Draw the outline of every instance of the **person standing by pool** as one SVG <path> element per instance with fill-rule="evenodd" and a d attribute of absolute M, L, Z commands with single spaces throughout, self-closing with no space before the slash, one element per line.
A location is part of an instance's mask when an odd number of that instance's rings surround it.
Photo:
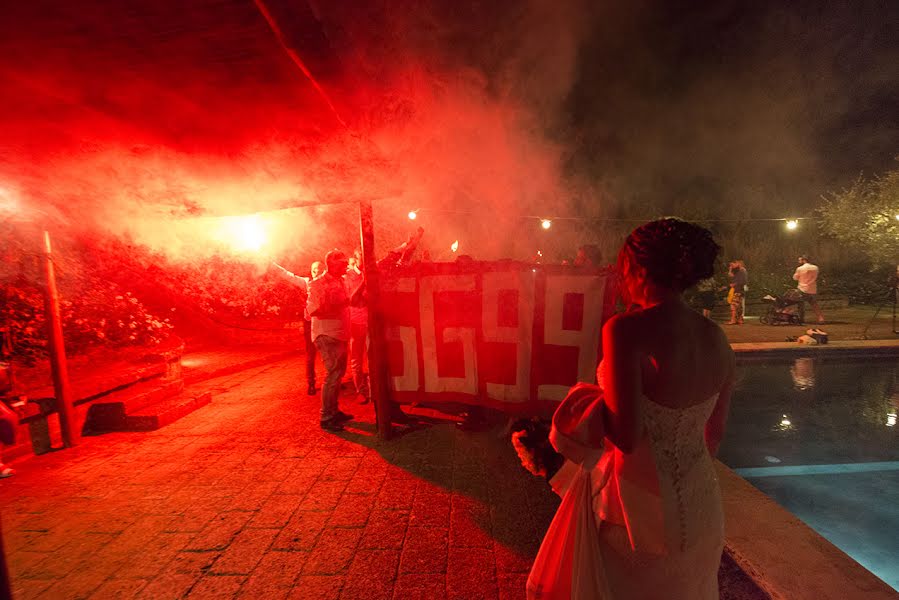
<path fill-rule="evenodd" d="M 744 296 L 748 281 L 748 274 L 743 261 L 739 259 L 735 259 L 730 262 L 729 266 L 730 286 L 730 290 L 728 294 L 728 303 L 730 304 L 731 316 L 731 320 L 726 324 L 733 325 L 742 325 L 744 321 Z"/>
<path fill-rule="evenodd" d="M 818 324 L 826 322 L 817 301 L 817 280 L 819 273 L 819 269 L 816 265 L 812 264 L 807 256 L 800 256 L 798 259 L 799 265 L 792 276 L 798 283 L 797 287 L 802 296 L 802 300 L 810 305 L 815 312 Z"/>

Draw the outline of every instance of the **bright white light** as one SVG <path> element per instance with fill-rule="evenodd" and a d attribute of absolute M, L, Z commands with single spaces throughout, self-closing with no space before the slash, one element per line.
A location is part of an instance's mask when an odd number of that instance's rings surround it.
<path fill-rule="evenodd" d="M 887 417 L 886 426 L 891 427 L 895 426 L 897 422 L 897 413 L 893 412 L 895 413 L 888 413 Z"/>
<path fill-rule="evenodd" d="M 417 217 L 417 211 L 410 211 L 408 214 L 408 218 L 411 220 L 415 220 Z"/>
<path fill-rule="evenodd" d="M 895 216 L 896 220 L 899 220 L 899 214 L 896 214 Z"/>
<path fill-rule="evenodd" d="M 11 213 L 18 212 L 18 205 L 13 196 L 12 191 L 4 187 L 0 187 L 0 212 L 7 212 Z"/>
<path fill-rule="evenodd" d="M 228 240 L 231 246 L 239 251 L 245 251 L 258 252 L 267 240 L 265 228 L 258 215 L 249 215 L 251 216 L 229 217 L 225 218 L 224 226 L 227 232 Z"/>
<path fill-rule="evenodd" d="M 785 432 L 794 431 L 795 427 L 788 415 L 784 414 L 781 419 L 778 423 L 773 429 L 774 431 Z"/>
<path fill-rule="evenodd" d="M 552 221 L 549 219 L 542 219 L 541 222 L 541 227 L 545 230 L 546 230 L 550 229 L 552 225 Z"/>
<path fill-rule="evenodd" d="M 791 219 L 786 221 L 786 226 L 788 230 L 796 230 L 798 226 L 798 221 L 794 219 Z"/>
<path fill-rule="evenodd" d="M 452 252 L 454 253 L 458 250 L 459 246 L 459 241 L 457 240 L 452 243 L 451 248 Z"/>

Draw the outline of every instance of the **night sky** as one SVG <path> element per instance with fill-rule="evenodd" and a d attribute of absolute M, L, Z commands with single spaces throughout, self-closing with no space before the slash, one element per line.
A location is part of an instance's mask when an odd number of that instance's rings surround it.
<path fill-rule="evenodd" d="M 168 214 L 223 214 L 354 197 L 397 198 L 396 207 L 489 206 L 499 213 L 642 217 L 674 212 L 693 218 L 720 216 L 765 217 L 812 210 L 824 191 L 838 189 L 862 173 L 871 174 L 895 167 L 899 137 L 899 2 L 548 2 L 373 2 L 272 0 L 266 3 L 290 43 L 332 98 L 344 127 L 285 53 L 252 0 L 211 0 L 135 3 L 101 0 L 61 2 L 41 0 L 6 5 L 0 29 L 0 178 L 34 202 L 72 209 L 122 207 L 112 218 L 134 221 L 150 209 Z"/>

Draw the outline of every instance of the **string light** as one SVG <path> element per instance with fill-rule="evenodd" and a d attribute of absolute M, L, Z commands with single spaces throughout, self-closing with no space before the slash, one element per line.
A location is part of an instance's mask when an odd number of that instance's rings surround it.
<path fill-rule="evenodd" d="M 451 249 L 453 253 L 457 252 L 457 251 L 459 247 L 459 242 L 460 241 L 456 240 L 452 243 L 451 248 Z"/>
<path fill-rule="evenodd" d="M 641 224 L 661 217 L 657 216 L 642 218 L 612 218 L 565 216 L 554 216 L 550 217 L 530 215 L 512 215 L 512 218 L 533 219 L 538 221 L 542 229 L 547 230 L 551 228 L 554 221 L 576 221 L 586 223 L 634 223 Z M 685 219 L 699 223 L 736 223 L 759 222 L 784 222 L 789 230 L 797 229 L 800 221 L 809 220 L 818 220 L 814 217 L 777 218 L 773 217 L 770 218 L 753 218 Z M 444 209 L 440 208 L 426 208 L 427 211 L 446 214 L 473 215 L 481 215 L 482 211 Z M 423 209 L 415 209 L 408 212 L 409 219 L 414 220 Z M 899 221 L 899 213 L 895 216 Z"/>

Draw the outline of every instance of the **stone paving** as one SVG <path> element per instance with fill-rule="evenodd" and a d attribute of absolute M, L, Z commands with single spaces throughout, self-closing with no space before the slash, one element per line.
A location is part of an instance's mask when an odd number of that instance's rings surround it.
<path fill-rule="evenodd" d="M 384 444 L 376 439 L 372 410 L 343 397 L 342 408 L 360 417 L 338 436 L 318 429 L 318 399 L 305 396 L 300 357 L 193 385 L 214 392 L 212 404 L 157 432 L 109 434 L 84 440 L 80 446 L 19 462 L 17 476 L 0 482 L 0 513 L 16 599 L 115 598 L 350 598 L 354 599 L 523 598 L 527 572 L 558 501 L 545 484 L 522 470 L 506 437 L 499 432 L 468 434 L 447 423 L 429 425 Z"/>

